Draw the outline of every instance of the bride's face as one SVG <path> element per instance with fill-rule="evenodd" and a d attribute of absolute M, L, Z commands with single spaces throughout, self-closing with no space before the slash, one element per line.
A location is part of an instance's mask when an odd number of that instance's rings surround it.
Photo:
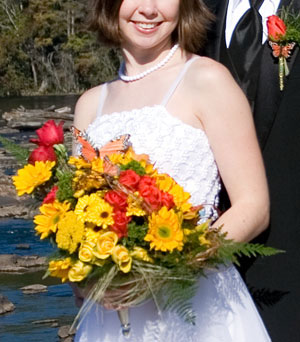
<path fill-rule="evenodd" d="M 119 26 L 122 37 L 122 47 L 128 48 L 149 49 L 162 44 L 166 44 L 171 45 L 171 35 L 178 23 L 180 0 L 123 0 L 119 12 Z"/>

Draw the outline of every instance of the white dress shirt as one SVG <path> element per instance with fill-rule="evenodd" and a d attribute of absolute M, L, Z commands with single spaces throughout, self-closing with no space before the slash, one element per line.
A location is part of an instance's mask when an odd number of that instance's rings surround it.
<path fill-rule="evenodd" d="M 243 15 L 250 7 L 249 0 L 229 0 L 227 12 L 226 25 L 225 34 L 226 46 L 229 47 L 233 31 L 238 22 Z M 264 1 L 260 8 L 259 12 L 262 17 L 263 29 L 262 44 L 267 40 L 268 34 L 266 22 L 267 22 L 267 17 L 276 14 L 277 10 L 279 6 L 280 0 L 264 0 Z"/>

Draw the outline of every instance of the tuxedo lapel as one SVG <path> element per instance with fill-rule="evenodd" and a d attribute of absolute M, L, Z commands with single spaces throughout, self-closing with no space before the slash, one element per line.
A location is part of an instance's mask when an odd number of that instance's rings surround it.
<path fill-rule="evenodd" d="M 208 34 L 208 43 L 206 51 L 206 54 L 215 60 L 220 61 L 220 57 L 222 53 L 223 45 L 222 43 L 225 38 L 224 35 L 224 30 L 226 23 L 226 17 L 229 0 L 224 0 L 214 1 L 206 0 L 205 2 L 211 10 L 216 16 L 216 20 L 211 30 Z"/>
<path fill-rule="evenodd" d="M 273 57 L 271 49 L 268 42 L 265 42 L 263 50 L 263 54 L 260 66 L 260 75 L 259 79 L 254 111 L 254 118 L 256 126 L 258 138 L 263 151 L 279 110 L 280 105 L 286 95 L 286 91 L 289 85 L 289 80 L 290 76 L 286 77 L 285 80 L 284 90 L 280 91 L 279 86 L 279 82 L 278 59 Z M 295 62 L 299 63 L 299 59 L 297 59 L 299 52 L 298 46 L 288 60 L 288 64 L 291 75 L 292 73 Z M 289 0 L 282 0 L 279 8 L 288 6 L 291 1 Z M 299 9 L 300 0 L 294 0 L 293 4 L 295 9 Z"/>

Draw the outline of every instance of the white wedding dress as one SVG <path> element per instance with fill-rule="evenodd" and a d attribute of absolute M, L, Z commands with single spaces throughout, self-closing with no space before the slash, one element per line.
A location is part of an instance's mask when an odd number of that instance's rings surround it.
<path fill-rule="evenodd" d="M 76 333 L 75 342 L 161 342 L 262 342 L 271 341 L 245 285 L 234 266 L 230 266 L 216 271 L 207 272 L 207 277 L 200 277 L 197 293 L 193 299 L 193 308 L 196 314 L 196 322 L 194 326 L 183 321 L 173 312 L 165 312 L 159 317 L 154 301 L 150 300 L 139 307 L 130 308 L 131 335 L 128 339 L 122 335 L 118 316 L 116 312 L 105 309 L 96 303 L 82 321 Z M 201 214 L 204 218 L 216 216 L 215 208 L 218 203 L 218 195 L 220 188 L 220 181 L 217 167 L 205 133 L 201 130 L 184 123 L 170 114 L 166 109 L 166 104 L 172 95 L 192 60 L 184 64 L 186 65 L 166 96 L 162 104 L 105 115 L 101 113 L 107 90 L 106 84 L 103 88 L 97 117 L 87 130 L 88 135 L 95 146 L 101 147 L 110 140 L 124 134 L 130 134 L 130 140 L 137 153 L 147 153 L 160 172 L 168 173 L 191 194 L 191 200 L 194 205 L 207 204 Z"/>

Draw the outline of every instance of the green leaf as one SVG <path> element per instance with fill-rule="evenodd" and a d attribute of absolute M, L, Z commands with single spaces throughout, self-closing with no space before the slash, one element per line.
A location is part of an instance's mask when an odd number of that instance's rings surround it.
<path fill-rule="evenodd" d="M 128 170 L 130 169 L 136 172 L 138 175 L 143 176 L 146 174 L 145 168 L 137 161 L 135 160 L 132 161 L 124 165 L 122 165 L 120 166 L 121 170 Z"/>
<path fill-rule="evenodd" d="M 0 136 L 0 141 L 6 151 L 7 151 L 13 155 L 17 161 L 21 162 L 23 165 L 27 164 L 30 153 L 29 149 L 22 147 L 13 141 L 2 136 Z"/>

